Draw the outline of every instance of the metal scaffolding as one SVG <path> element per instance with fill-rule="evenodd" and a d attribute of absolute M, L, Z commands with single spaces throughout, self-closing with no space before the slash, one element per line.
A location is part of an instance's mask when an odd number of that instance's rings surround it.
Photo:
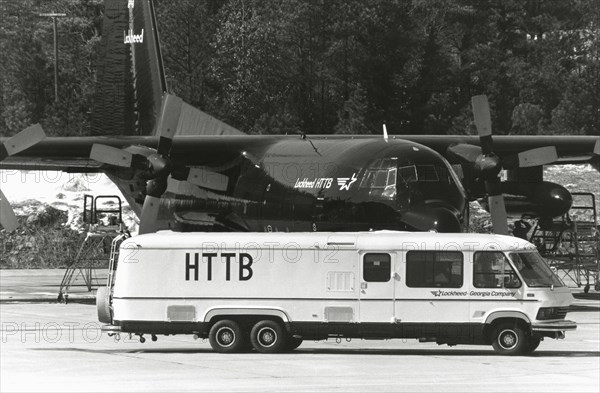
<path fill-rule="evenodd" d="M 550 227 L 543 229 L 537 224 L 529 240 L 537 246 L 542 256 L 546 258 L 548 264 L 556 270 L 561 278 L 569 285 L 580 287 L 584 284 L 584 292 L 588 292 L 593 284 L 595 291 L 600 291 L 600 233 L 598 223 L 595 195 L 591 193 L 572 193 L 574 202 L 569 212 L 559 220 L 553 221 Z"/>
<path fill-rule="evenodd" d="M 80 247 L 76 257 L 68 267 L 64 275 L 60 286 L 57 301 L 68 303 L 69 291 L 74 286 L 80 287 L 84 286 L 89 293 L 102 285 L 106 285 L 107 277 L 98 275 L 98 270 L 108 269 L 111 256 L 119 251 L 115 239 L 122 239 L 122 235 L 127 232 L 122 220 L 122 202 L 119 196 L 98 196 L 84 195 L 83 220 L 86 226 L 86 235 Z"/>

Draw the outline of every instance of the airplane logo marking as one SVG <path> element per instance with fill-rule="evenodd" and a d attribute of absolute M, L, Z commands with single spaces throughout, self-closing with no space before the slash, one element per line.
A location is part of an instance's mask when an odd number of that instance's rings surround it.
<path fill-rule="evenodd" d="M 337 178 L 338 186 L 340 186 L 340 191 L 345 190 L 349 190 L 351 186 L 357 179 L 356 173 L 353 173 L 351 178 L 347 177 L 341 178 Z"/>
<path fill-rule="evenodd" d="M 128 33 L 127 35 L 124 31 L 124 44 L 126 44 L 143 43 L 144 33 L 144 29 L 142 29 L 140 34 L 137 35 L 133 34 L 133 30 L 130 29 L 127 33 Z"/>

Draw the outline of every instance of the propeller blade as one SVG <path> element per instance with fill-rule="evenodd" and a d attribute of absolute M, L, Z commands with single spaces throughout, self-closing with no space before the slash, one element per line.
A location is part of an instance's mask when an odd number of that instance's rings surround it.
<path fill-rule="evenodd" d="M 169 94 L 165 94 L 162 105 L 160 118 L 157 130 L 157 132 L 160 138 L 157 150 L 158 154 L 165 156 L 169 155 L 172 143 L 172 139 L 176 132 L 179 121 L 183 101 L 179 97 Z"/>
<path fill-rule="evenodd" d="M 472 96 L 472 106 L 475 124 L 480 137 L 482 153 L 486 155 L 492 153 L 493 149 L 492 139 L 491 116 L 487 96 L 484 95 Z"/>
<path fill-rule="evenodd" d="M 40 124 L 36 124 L 27 128 L 5 141 L 0 147 L 0 161 L 9 156 L 11 156 L 25 150 L 46 138 L 46 136 Z M 18 221 L 10 204 L 1 190 L 0 191 L 0 225 L 9 232 L 12 231 L 18 227 Z"/>
<path fill-rule="evenodd" d="M 0 189 L 0 223 L 4 229 L 10 232 L 14 230 L 18 227 L 18 222 L 13 210 L 10 204 L 3 193 Z"/>
<path fill-rule="evenodd" d="M 142 234 L 156 232 L 157 228 L 157 222 L 159 210 L 160 202 L 160 198 L 155 197 L 147 195 L 145 198 L 140 217 L 139 234 Z"/>
<path fill-rule="evenodd" d="M 111 165 L 123 167 L 131 167 L 132 162 L 133 154 L 127 151 L 109 146 L 105 145 L 98 144 L 94 144 L 91 149 L 90 158 L 96 161 Z"/>
<path fill-rule="evenodd" d="M 7 140 L 3 145 L 5 152 L 4 154 L 0 153 L 0 160 L 6 158 L 3 156 L 12 156 L 30 147 L 44 139 L 46 136 L 40 124 L 36 124 L 25 129 Z"/>
<path fill-rule="evenodd" d="M 498 195 L 488 195 L 488 201 L 492 224 L 494 234 L 508 235 L 508 228 L 507 219 L 508 221 L 503 195 L 502 194 Z"/>
<path fill-rule="evenodd" d="M 187 181 L 197 186 L 207 189 L 218 191 L 226 191 L 228 186 L 228 177 L 222 174 L 202 168 L 190 168 L 188 176 Z"/>
<path fill-rule="evenodd" d="M 488 197 L 489 211 L 491 216 L 493 231 L 495 234 L 508 235 L 507 213 L 506 212 L 505 204 L 502 192 L 501 180 L 498 176 L 493 179 L 485 181 L 485 187 Z"/>
<path fill-rule="evenodd" d="M 529 150 L 522 152 L 518 154 L 518 163 L 520 168 L 527 167 L 531 167 L 544 165 L 552 163 L 558 161 L 558 154 L 555 146 L 548 146 Z"/>
<path fill-rule="evenodd" d="M 482 152 L 480 147 L 475 145 L 465 144 L 455 144 L 448 147 L 446 151 L 446 156 L 451 162 L 458 161 L 461 163 L 468 164 L 473 164 L 481 154 Z"/>

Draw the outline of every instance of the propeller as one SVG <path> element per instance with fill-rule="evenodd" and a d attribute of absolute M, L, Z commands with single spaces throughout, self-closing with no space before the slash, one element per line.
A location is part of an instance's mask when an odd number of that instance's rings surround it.
<path fill-rule="evenodd" d="M 25 150 L 43 140 L 46 136 L 40 124 L 36 124 L 29 127 L 5 141 L 0 147 L 0 161 L 2 161 L 6 158 Z M 18 222 L 10 204 L 1 190 L 0 191 L 0 223 L 4 229 L 10 232 L 18 227 Z"/>
<path fill-rule="evenodd" d="M 489 208 L 492 218 L 493 233 L 504 234 L 508 233 L 507 217 L 499 174 L 502 169 L 514 169 L 540 166 L 558 161 L 558 154 L 555 146 L 549 146 L 532 149 L 515 154 L 505 156 L 501 158 L 495 154 L 492 133 L 490 110 L 488 100 L 485 95 L 471 97 L 475 124 L 480 138 L 480 146 L 468 144 L 456 144 L 449 147 L 446 154 L 450 159 L 466 164 L 472 165 L 473 172 L 473 178 L 481 178 L 484 182 L 485 190 L 488 197 Z"/>
<path fill-rule="evenodd" d="M 106 164 L 121 167 L 141 169 L 145 171 L 144 175 L 147 181 L 146 188 L 146 194 L 141 211 L 139 233 L 141 234 L 155 232 L 158 226 L 157 222 L 161 197 L 167 189 L 169 176 L 180 181 L 185 181 L 205 189 L 222 192 L 227 190 L 229 180 L 227 176 L 204 168 L 189 168 L 185 166 L 173 164 L 171 157 L 171 151 L 173 140 L 180 118 L 183 102 L 180 98 L 173 95 L 165 94 L 157 127 L 159 140 L 156 150 L 133 147 L 122 149 L 100 144 L 94 144 L 90 153 L 90 158 Z"/>
<path fill-rule="evenodd" d="M 502 167 L 500 158 L 493 151 L 493 144 L 491 126 L 491 120 L 488 100 L 485 95 L 480 95 L 472 97 L 472 104 L 475 123 L 480 138 L 481 148 L 481 153 L 475 161 L 475 167 L 480 170 L 483 178 L 487 195 L 494 233 L 499 234 L 508 235 L 507 215 L 501 188 L 501 182 L 499 174 Z"/>

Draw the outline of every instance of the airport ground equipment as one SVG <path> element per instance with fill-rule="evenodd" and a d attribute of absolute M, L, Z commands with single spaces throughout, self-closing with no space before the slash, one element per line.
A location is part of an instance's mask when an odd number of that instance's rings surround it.
<path fill-rule="evenodd" d="M 424 342 L 452 345 L 464 344 L 491 345 L 501 355 L 531 354 L 544 338 L 564 338 L 565 332 L 576 329 L 576 323 L 565 319 L 573 298 L 569 289 L 553 272 L 532 244 L 522 239 L 500 235 L 395 231 L 275 233 L 221 233 L 161 231 L 129 238 L 122 243 L 113 287 L 107 285 L 97 291 L 98 318 L 108 333 L 137 335 L 143 343 L 146 335 L 190 334 L 198 338 L 208 338 L 214 350 L 225 353 L 255 350 L 264 354 L 295 349 L 303 340 L 412 338 Z"/>
<path fill-rule="evenodd" d="M 73 286 L 84 287 L 90 292 L 101 286 L 105 285 L 107 277 L 98 274 L 98 270 L 107 268 L 112 257 L 118 255 L 119 245 L 123 238 L 123 234 L 127 232 L 122 219 L 122 202 L 120 196 L 110 195 L 94 196 L 84 195 L 83 220 L 86 230 L 84 239 L 75 258 L 68 267 L 64 275 L 60 286 L 57 301 L 62 302 L 68 302 L 69 291 Z M 109 277 L 111 276 L 109 269 Z"/>
<path fill-rule="evenodd" d="M 596 291 L 600 291 L 600 232 L 598 222 L 598 213 L 596 199 L 594 193 L 578 192 L 573 192 L 574 201 L 570 211 L 558 220 L 553 221 L 551 226 L 544 231 L 538 224 L 533 230 L 530 241 L 537 245 L 539 251 L 546 259 L 549 265 L 557 270 L 559 275 L 567 284 L 578 287 L 584 286 L 584 292 L 588 293 L 592 285 Z"/>

